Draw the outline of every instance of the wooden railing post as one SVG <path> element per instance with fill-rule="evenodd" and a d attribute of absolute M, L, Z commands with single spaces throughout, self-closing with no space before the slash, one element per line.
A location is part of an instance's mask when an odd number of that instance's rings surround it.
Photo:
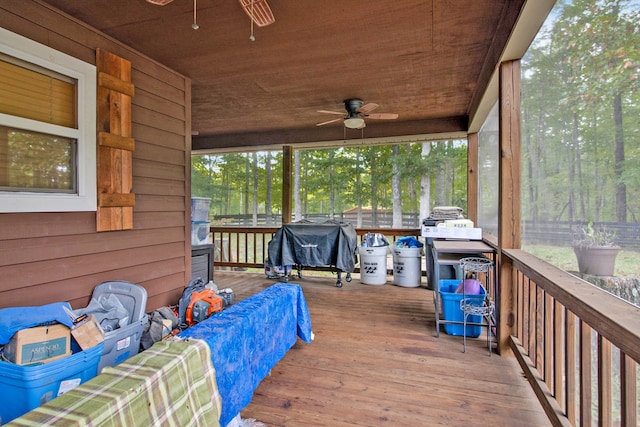
<path fill-rule="evenodd" d="M 471 220 L 476 224 L 478 220 L 478 162 L 478 133 L 474 133 L 467 136 L 467 187 L 467 218 Z"/>
<path fill-rule="evenodd" d="M 291 190 L 292 172 L 292 158 L 293 148 L 289 145 L 285 145 L 283 148 L 283 168 L 282 172 L 283 176 L 282 183 L 282 225 L 291 222 L 292 216 L 292 194 Z"/>
<path fill-rule="evenodd" d="M 499 295 L 497 320 L 498 324 L 498 352 L 502 355 L 508 354 L 510 347 L 508 339 L 514 332 L 515 282 L 510 261 L 500 255 L 503 249 L 519 249 L 521 245 L 521 143 L 520 120 L 520 64 L 519 60 L 503 62 L 500 66 L 499 75 L 499 192 L 498 211 L 498 249 L 497 260 L 499 267 L 498 273 Z"/>

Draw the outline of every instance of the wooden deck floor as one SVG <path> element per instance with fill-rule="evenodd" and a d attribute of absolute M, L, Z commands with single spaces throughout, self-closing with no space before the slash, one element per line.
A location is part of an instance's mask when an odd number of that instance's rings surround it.
<path fill-rule="evenodd" d="M 404 288 L 391 285 L 375 286 L 361 284 L 357 275 L 340 289 L 335 286 L 335 277 L 306 276 L 290 281 L 301 285 L 309 308 L 315 340 L 309 345 L 300 340 L 275 367 L 255 392 L 253 400 L 242 413 L 242 418 L 254 418 L 270 426 L 465 426 L 545 426 L 550 425 L 542 409 L 514 359 L 487 354 L 485 330 L 479 338 L 467 341 L 467 352 L 463 353 L 462 338 L 441 333 L 439 338 L 435 337 L 433 294 L 425 288 Z M 239 301 L 275 283 L 261 274 L 223 271 L 215 270 L 215 282 L 221 288 L 232 287 Z"/>

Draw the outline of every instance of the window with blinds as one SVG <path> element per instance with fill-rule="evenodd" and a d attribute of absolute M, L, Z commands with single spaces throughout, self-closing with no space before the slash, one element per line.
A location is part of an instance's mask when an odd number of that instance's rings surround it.
<path fill-rule="evenodd" d="M 96 211 L 96 66 L 4 29 L 0 27 L 0 212 L 41 212 Z"/>
<path fill-rule="evenodd" d="M 56 191 L 74 193 L 76 189 L 75 173 L 76 165 L 76 140 L 64 136 L 14 128 L 0 125 L 0 191 L 26 191 L 47 192 Z M 77 129 L 77 99 L 76 82 L 69 78 L 4 55 L 0 59 L 0 113 L 63 127 Z"/>

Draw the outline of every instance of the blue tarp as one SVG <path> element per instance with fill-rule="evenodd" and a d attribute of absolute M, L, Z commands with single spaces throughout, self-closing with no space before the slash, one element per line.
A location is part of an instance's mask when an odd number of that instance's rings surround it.
<path fill-rule="evenodd" d="M 18 331 L 27 328 L 57 322 L 61 323 L 71 328 L 73 323 L 70 317 L 65 311 L 63 306 L 71 310 L 70 304 L 66 302 L 59 302 L 41 306 L 15 307 L 0 309 L 0 346 L 8 343 L 13 335 Z"/>
<path fill-rule="evenodd" d="M 278 283 L 261 292 L 240 302 L 180 333 L 182 339 L 192 338 L 204 340 L 210 346 L 213 365 L 216 371 L 216 380 L 222 400 L 221 425 L 225 426 L 251 401 L 254 391 L 275 365 L 296 342 L 297 337 L 310 344 L 312 340 L 311 320 L 304 295 L 300 286 L 295 284 Z"/>

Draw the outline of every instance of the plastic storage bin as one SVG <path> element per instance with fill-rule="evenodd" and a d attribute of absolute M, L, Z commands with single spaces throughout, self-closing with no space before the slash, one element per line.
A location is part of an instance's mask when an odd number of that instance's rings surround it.
<path fill-rule="evenodd" d="M 129 314 L 129 325 L 105 332 L 104 352 L 100 359 L 98 366 L 98 373 L 106 366 L 114 366 L 134 355 L 138 354 L 140 345 L 140 341 L 145 325 L 149 321 L 145 312 L 147 301 L 147 293 L 145 288 L 139 285 L 124 281 L 112 281 L 99 284 L 94 290 L 92 296 L 94 298 L 98 298 L 103 295 L 107 295 L 111 294 L 115 295 L 125 308 Z"/>
<path fill-rule="evenodd" d="M 369 285 L 384 285 L 387 280 L 387 255 L 389 251 L 389 246 L 367 247 L 361 246 L 357 248 L 360 256 L 360 271 L 361 283 Z"/>
<path fill-rule="evenodd" d="M 421 256 L 423 248 L 419 247 L 415 248 L 407 247 L 395 247 L 392 249 L 394 266 L 393 273 L 393 283 L 396 285 L 406 287 L 416 287 L 420 286 L 421 280 Z"/>
<path fill-rule="evenodd" d="M 459 293 L 455 293 L 456 288 L 460 285 L 460 280 L 439 280 L 439 289 L 440 297 L 442 302 L 443 320 L 448 321 L 455 321 L 464 322 L 464 315 L 460 307 L 460 302 L 463 298 L 477 300 L 479 305 L 482 305 L 485 297 L 485 291 L 483 287 L 480 295 L 472 295 Z M 457 336 L 463 336 L 465 331 L 463 324 L 454 324 L 444 323 L 444 329 L 447 334 Z M 482 331 L 481 326 L 467 324 L 466 329 L 466 336 L 474 338 L 479 337 Z M 467 323 L 482 323 L 482 316 L 472 315 L 467 316 Z"/>
<path fill-rule="evenodd" d="M 210 198 L 196 197 L 192 197 L 191 200 L 192 204 L 191 213 L 191 221 L 207 221 L 208 219 L 210 202 L 211 200 Z"/>
<path fill-rule="evenodd" d="M 64 358 L 46 364 L 22 366 L 7 362 L 0 361 L 0 386 L 2 390 L 0 397 L 0 425 L 3 425 L 81 384 L 95 377 L 98 371 L 98 363 L 103 352 L 103 345 L 102 343 L 85 351 L 81 351 Z"/>
<path fill-rule="evenodd" d="M 192 246 L 199 246 L 209 244 L 209 239 L 210 221 L 194 221 L 192 223 L 191 242 Z"/>

